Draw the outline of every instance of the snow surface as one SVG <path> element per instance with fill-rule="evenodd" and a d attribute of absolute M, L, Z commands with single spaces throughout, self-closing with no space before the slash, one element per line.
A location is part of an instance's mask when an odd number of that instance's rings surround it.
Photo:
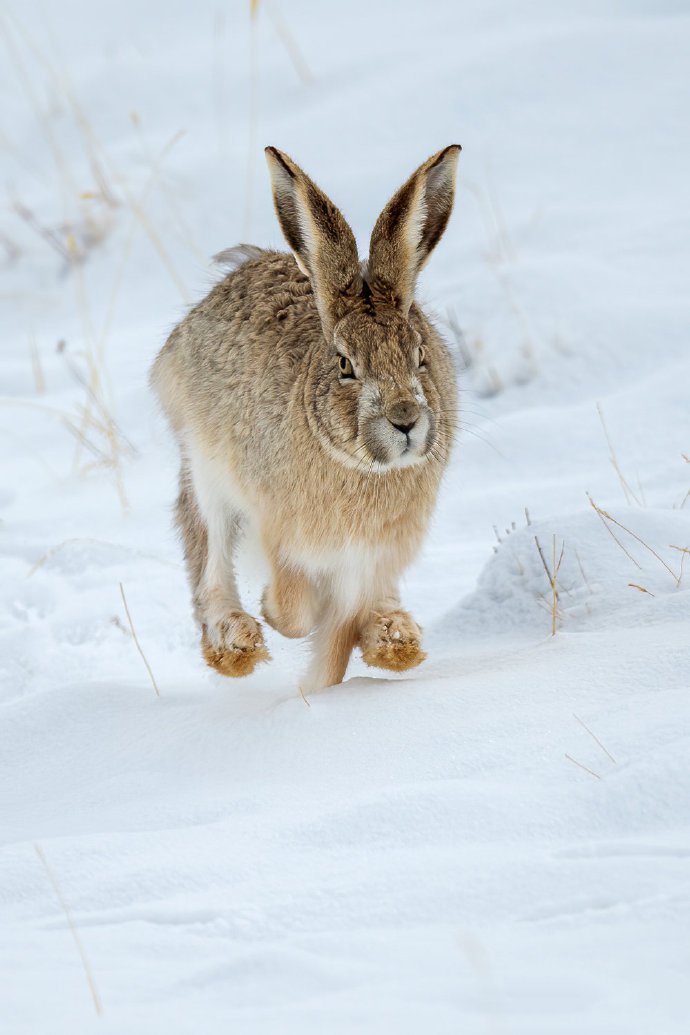
<path fill-rule="evenodd" d="M 688 96 L 690 21 L 685 2 L 439 2 L 261 3 L 252 29 L 247 4 L 13 2 L 6 7 L 0 80 L 3 217 L 0 239 L 1 357 L 0 864 L 2 1033 L 149 1032 L 643 1033 L 687 1033 L 690 899 L 690 561 L 679 577 L 690 535 Z M 427 629 L 428 663 L 403 678 L 385 678 L 354 662 L 347 683 L 303 701 L 296 689 L 305 647 L 268 634 L 275 661 L 244 682 L 227 682 L 201 664 L 172 517 L 176 454 L 146 385 L 147 369 L 170 328 L 217 276 L 206 257 L 241 240 L 280 245 L 260 148 L 270 142 L 290 152 L 346 211 L 363 249 L 377 213 L 395 188 L 429 153 L 457 139 L 463 146 L 456 214 L 422 278 L 420 293 L 459 352 L 464 426 L 428 545 L 406 581 L 404 598 Z M 81 453 L 65 419 L 79 427 L 88 355 L 101 357 L 99 394 L 134 450 L 116 470 L 99 462 L 109 448 L 102 409 Z M 534 537 L 551 569 L 562 548 L 558 633 L 551 637 L 551 590 Z M 161 693 L 158 699 L 130 633 L 119 582 Z M 97 1012 L 65 908 L 77 933 L 103 1009 Z M 645 543 L 593 511 L 585 493 Z M 248 568 L 247 601 L 255 608 L 260 584 Z M 624 480 L 614 470 L 598 403 Z M 84 257 L 68 265 L 59 250 Z"/>

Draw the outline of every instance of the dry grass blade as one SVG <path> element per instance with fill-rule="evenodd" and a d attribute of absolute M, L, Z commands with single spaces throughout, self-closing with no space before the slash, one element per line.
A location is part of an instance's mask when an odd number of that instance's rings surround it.
<path fill-rule="evenodd" d="M 690 488 L 685 494 L 679 506 L 679 510 L 683 508 L 690 497 Z M 681 457 L 686 464 L 690 464 L 690 458 L 686 453 L 681 453 Z"/>
<path fill-rule="evenodd" d="M 108 176 L 114 181 L 115 175 L 103 147 L 97 138 L 93 128 L 72 87 L 66 68 L 55 66 L 36 44 L 18 20 L 14 19 L 15 29 L 51 79 L 57 94 L 62 97 L 73 115 L 91 170 L 98 187 L 98 193 L 87 192 L 87 196 L 98 197 L 113 209 L 119 206 L 119 201 L 109 183 Z M 124 181 L 121 187 L 130 211 L 142 227 L 179 290 L 186 304 L 189 300 L 185 286 L 164 246 L 160 237 L 143 207 L 139 205 Z M 81 255 L 75 255 L 76 239 L 67 240 L 66 259 L 73 263 Z M 58 148 L 54 145 L 55 162 L 62 173 L 67 169 Z M 75 187 L 70 183 L 69 196 L 80 196 Z"/>
<path fill-rule="evenodd" d="M 168 152 L 181 140 L 186 136 L 186 130 L 178 130 L 164 147 L 158 156 L 153 152 L 147 140 L 142 124 L 141 119 L 133 114 L 131 118 L 141 145 L 143 157 L 150 167 L 150 176 L 144 192 L 148 193 L 149 187 L 156 185 L 162 198 L 165 202 L 176 226 L 179 237 L 183 240 L 186 246 L 204 264 L 207 260 L 207 256 L 197 244 L 192 229 L 184 217 L 173 193 L 169 188 L 165 179 L 161 174 L 161 165 Z"/>
<path fill-rule="evenodd" d="M 564 542 L 557 560 L 556 557 L 556 537 L 554 533 L 553 538 L 553 569 L 550 569 L 545 557 L 543 550 L 537 536 L 534 537 L 537 549 L 547 576 L 552 593 L 552 597 L 550 609 L 552 618 L 552 636 L 556 635 L 559 613 L 558 608 L 559 596 L 559 592 L 557 583 L 558 579 L 558 575 L 564 555 Z"/>
<path fill-rule="evenodd" d="M 256 146 L 258 57 L 257 52 L 257 16 L 259 4 L 258 0 L 250 0 L 250 57 L 249 90 L 248 147 L 247 160 L 245 205 L 243 229 L 243 236 L 245 240 L 250 238 L 252 217 L 255 173 L 255 158 Z"/>
<path fill-rule="evenodd" d="M 445 323 L 453 336 L 457 348 L 460 355 L 464 370 L 469 370 L 474 366 L 475 362 L 474 355 L 468 345 L 466 337 L 459 322 L 455 311 L 449 307 L 446 313 L 446 319 Z"/>
<path fill-rule="evenodd" d="M 565 757 L 575 765 L 591 775 L 593 777 L 599 780 L 601 779 L 600 775 L 595 772 L 576 760 L 571 756 L 567 753 L 565 753 Z"/>
<path fill-rule="evenodd" d="M 71 178 L 68 165 L 65 161 L 52 128 L 50 120 L 46 116 L 38 94 L 26 69 L 26 64 L 12 35 L 8 22 L 0 19 L 0 29 L 5 41 L 5 45 L 27 97 L 53 156 L 58 173 L 63 194 L 74 194 L 77 188 Z"/>
<path fill-rule="evenodd" d="M 681 555 L 679 575 L 678 578 L 678 586 L 680 586 L 684 571 L 684 566 L 686 558 L 690 553 L 690 548 L 686 547 L 681 547 L 671 544 L 669 548 L 679 551 Z M 690 490 L 688 494 L 690 496 Z"/>
<path fill-rule="evenodd" d="M 271 5 L 267 4 L 266 9 L 278 36 L 285 48 L 299 78 L 306 84 L 310 83 L 313 78 L 294 36 L 280 14 Z M 255 0 L 255 5 L 258 9 L 258 0 Z"/>
<path fill-rule="evenodd" d="M 189 304 L 189 296 L 185 285 L 178 273 L 164 245 L 162 240 L 145 211 L 129 192 L 125 191 L 126 196 L 130 210 L 139 222 L 173 281 L 177 287 L 185 304 Z"/>
<path fill-rule="evenodd" d="M 101 1017 L 103 1013 L 102 1003 L 96 986 L 91 968 L 86 953 L 58 882 L 48 862 L 42 847 L 34 842 L 34 848 L 45 870 L 57 899 L 63 911 L 80 957 L 96 1012 Z"/>
<path fill-rule="evenodd" d="M 486 168 L 484 187 L 465 179 L 465 186 L 477 201 L 486 232 L 489 248 L 487 256 L 489 263 L 493 266 L 513 260 L 516 255 L 515 248 L 508 232 L 505 220 L 495 190 L 490 182 L 489 172 Z"/>
<path fill-rule="evenodd" d="M 299 692 L 302 699 L 309 709 L 311 705 L 307 698 L 301 685 L 299 687 Z"/>
<path fill-rule="evenodd" d="M 36 409 L 58 418 L 65 429 L 85 448 L 93 455 L 99 465 L 111 466 L 112 462 L 110 455 L 103 450 L 98 444 L 90 439 L 81 428 L 74 423 L 69 414 L 58 408 L 42 403 L 25 400 L 6 398 L 0 397 L 0 406 L 18 406 Z"/>
<path fill-rule="evenodd" d="M 624 476 L 620 467 L 608 430 L 604 417 L 601 405 L 598 401 L 596 405 L 604 434 L 609 448 L 611 463 L 618 477 L 628 504 L 633 500 L 638 506 L 642 505 L 639 499 Z"/>
<path fill-rule="evenodd" d="M 592 592 L 592 588 L 587 577 L 585 570 L 578 552 L 576 547 L 574 551 L 579 569 L 583 579 L 585 585 L 590 593 Z"/>
<path fill-rule="evenodd" d="M 103 434 L 107 437 L 114 440 L 111 444 L 116 452 L 128 453 L 131 457 L 137 456 L 138 451 L 121 429 L 108 408 L 102 394 L 97 394 L 99 383 L 98 376 L 93 375 L 90 383 L 68 358 L 66 362 L 71 374 L 84 389 L 89 400 L 100 414 L 100 421 L 94 413 L 88 412 L 88 420 Z"/>
<path fill-rule="evenodd" d="M 611 761 L 615 764 L 617 764 L 616 760 L 595 734 L 593 732 L 578 716 L 573 713 L 573 717 L 594 740 Z"/>
<path fill-rule="evenodd" d="M 646 588 L 637 583 L 629 582 L 628 585 L 629 587 L 634 588 L 643 593 L 649 595 L 653 597 L 656 595 Z"/>
<path fill-rule="evenodd" d="M 3 231 L 0 231 L 0 244 L 5 250 L 6 256 L 8 263 L 12 263 L 18 259 L 21 254 L 21 249 L 10 236 Z"/>
<path fill-rule="evenodd" d="M 43 240 L 60 255 L 63 260 L 69 264 L 79 260 L 79 254 L 65 244 L 54 230 L 40 224 L 34 213 L 19 201 L 14 201 L 13 208 L 15 212 L 22 220 L 29 227 Z"/>
<path fill-rule="evenodd" d="M 128 606 L 122 582 L 119 584 L 120 592 L 128 621 L 135 644 L 140 655 L 145 665 L 157 696 L 160 697 L 160 692 L 151 668 L 141 646 L 136 633 Z"/>
<path fill-rule="evenodd" d="M 62 93 L 73 111 L 78 129 L 82 139 L 85 153 L 98 188 L 100 197 L 114 208 L 117 204 L 117 200 L 108 185 L 103 168 L 104 156 L 86 116 L 74 95 L 64 66 L 56 66 L 43 51 L 25 25 L 18 18 L 11 18 L 14 30 L 22 40 L 24 45 L 51 79 L 57 92 Z"/>
<path fill-rule="evenodd" d="M 655 557 L 671 576 L 677 585 L 681 579 L 663 559 L 654 548 L 647 543 L 636 533 L 611 516 L 610 514 L 595 504 L 591 497 L 588 497 L 592 506 L 602 519 L 611 522 L 631 536 L 636 541 Z M 625 548 L 622 547 L 628 556 L 634 560 Z M 641 567 L 637 561 L 634 561 L 639 569 Z"/>
<path fill-rule="evenodd" d="M 590 504 L 598 515 L 604 527 L 608 533 L 614 540 L 620 548 L 638 569 L 642 570 L 642 566 L 620 541 L 607 523 L 604 517 L 604 514 L 589 495 L 587 494 Z"/>

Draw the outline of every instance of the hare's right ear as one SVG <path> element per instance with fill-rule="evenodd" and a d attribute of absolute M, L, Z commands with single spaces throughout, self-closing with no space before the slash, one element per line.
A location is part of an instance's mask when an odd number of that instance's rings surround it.
<path fill-rule="evenodd" d="M 355 239 L 351 229 L 338 209 L 305 173 L 285 154 L 272 147 L 267 147 L 265 151 L 272 181 L 274 204 L 281 227 L 301 271 L 309 277 L 325 333 L 329 337 L 334 325 L 345 313 L 347 297 L 352 297 L 361 291 L 361 274 Z"/>
<path fill-rule="evenodd" d="M 367 279 L 374 293 L 399 309 L 406 316 L 412 303 L 417 276 L 445 229 L 453 207 L 457 160 L 461 149 L 459 145 L 450 145 L 425 161 L 396 193 L 379 216 L 371 236 Z"/>

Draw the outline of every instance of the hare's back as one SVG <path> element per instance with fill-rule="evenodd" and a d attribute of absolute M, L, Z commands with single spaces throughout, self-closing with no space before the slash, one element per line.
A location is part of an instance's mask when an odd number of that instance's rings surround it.
<path fill-rule="evenodd" d="M 262 400 L 264 405 L 270 398 L 277 405 L 284 404 L 285 391 L 295 380 L 300 364 L 315 336 L 323 337 L 310 282 L 300 271 L 290 254 L 257 250 L 250 258 L 223 278 L 187 315 L 173 331 L 154 364 L 152 380 L 168 412 L 179 407 L 197 413 L 222 410 L 240 400 L 246 413 Z"/>
<path fill-rule="evenodd" d="M 297 358 L 303 355 L 314 333 L 322 335 L 318 314 L 310 282 L 300 271 L 293 257 L 285 253 L 262 251 L 255 257 L 242 263 L 215 286 L 202 302 L 191 311 L 188 318 L 192 325 L 208 335 L 211 344 L 227 349 L 230 354 L 237 348 L 251 353 L 255 362 L 261 353 L 274 361 L 279 353 L 295 353 Z"/>

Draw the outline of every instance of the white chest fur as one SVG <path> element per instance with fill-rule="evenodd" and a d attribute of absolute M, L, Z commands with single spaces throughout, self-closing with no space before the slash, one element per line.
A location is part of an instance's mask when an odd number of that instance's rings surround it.
<path fill-rule="evenodd" d="M 391 566 L 390 548 L 386 546 L 352 542 L 344 542 L 341 549 L 327 551 L 291 550 L 286 559 L 300 568 L 318 584 L 326 584 L 332 599 L 343 614 L 352 613 L 365 603 L 373 604 L 383 595 L 388 595 L 391 591 L 389 574 Z"/>

